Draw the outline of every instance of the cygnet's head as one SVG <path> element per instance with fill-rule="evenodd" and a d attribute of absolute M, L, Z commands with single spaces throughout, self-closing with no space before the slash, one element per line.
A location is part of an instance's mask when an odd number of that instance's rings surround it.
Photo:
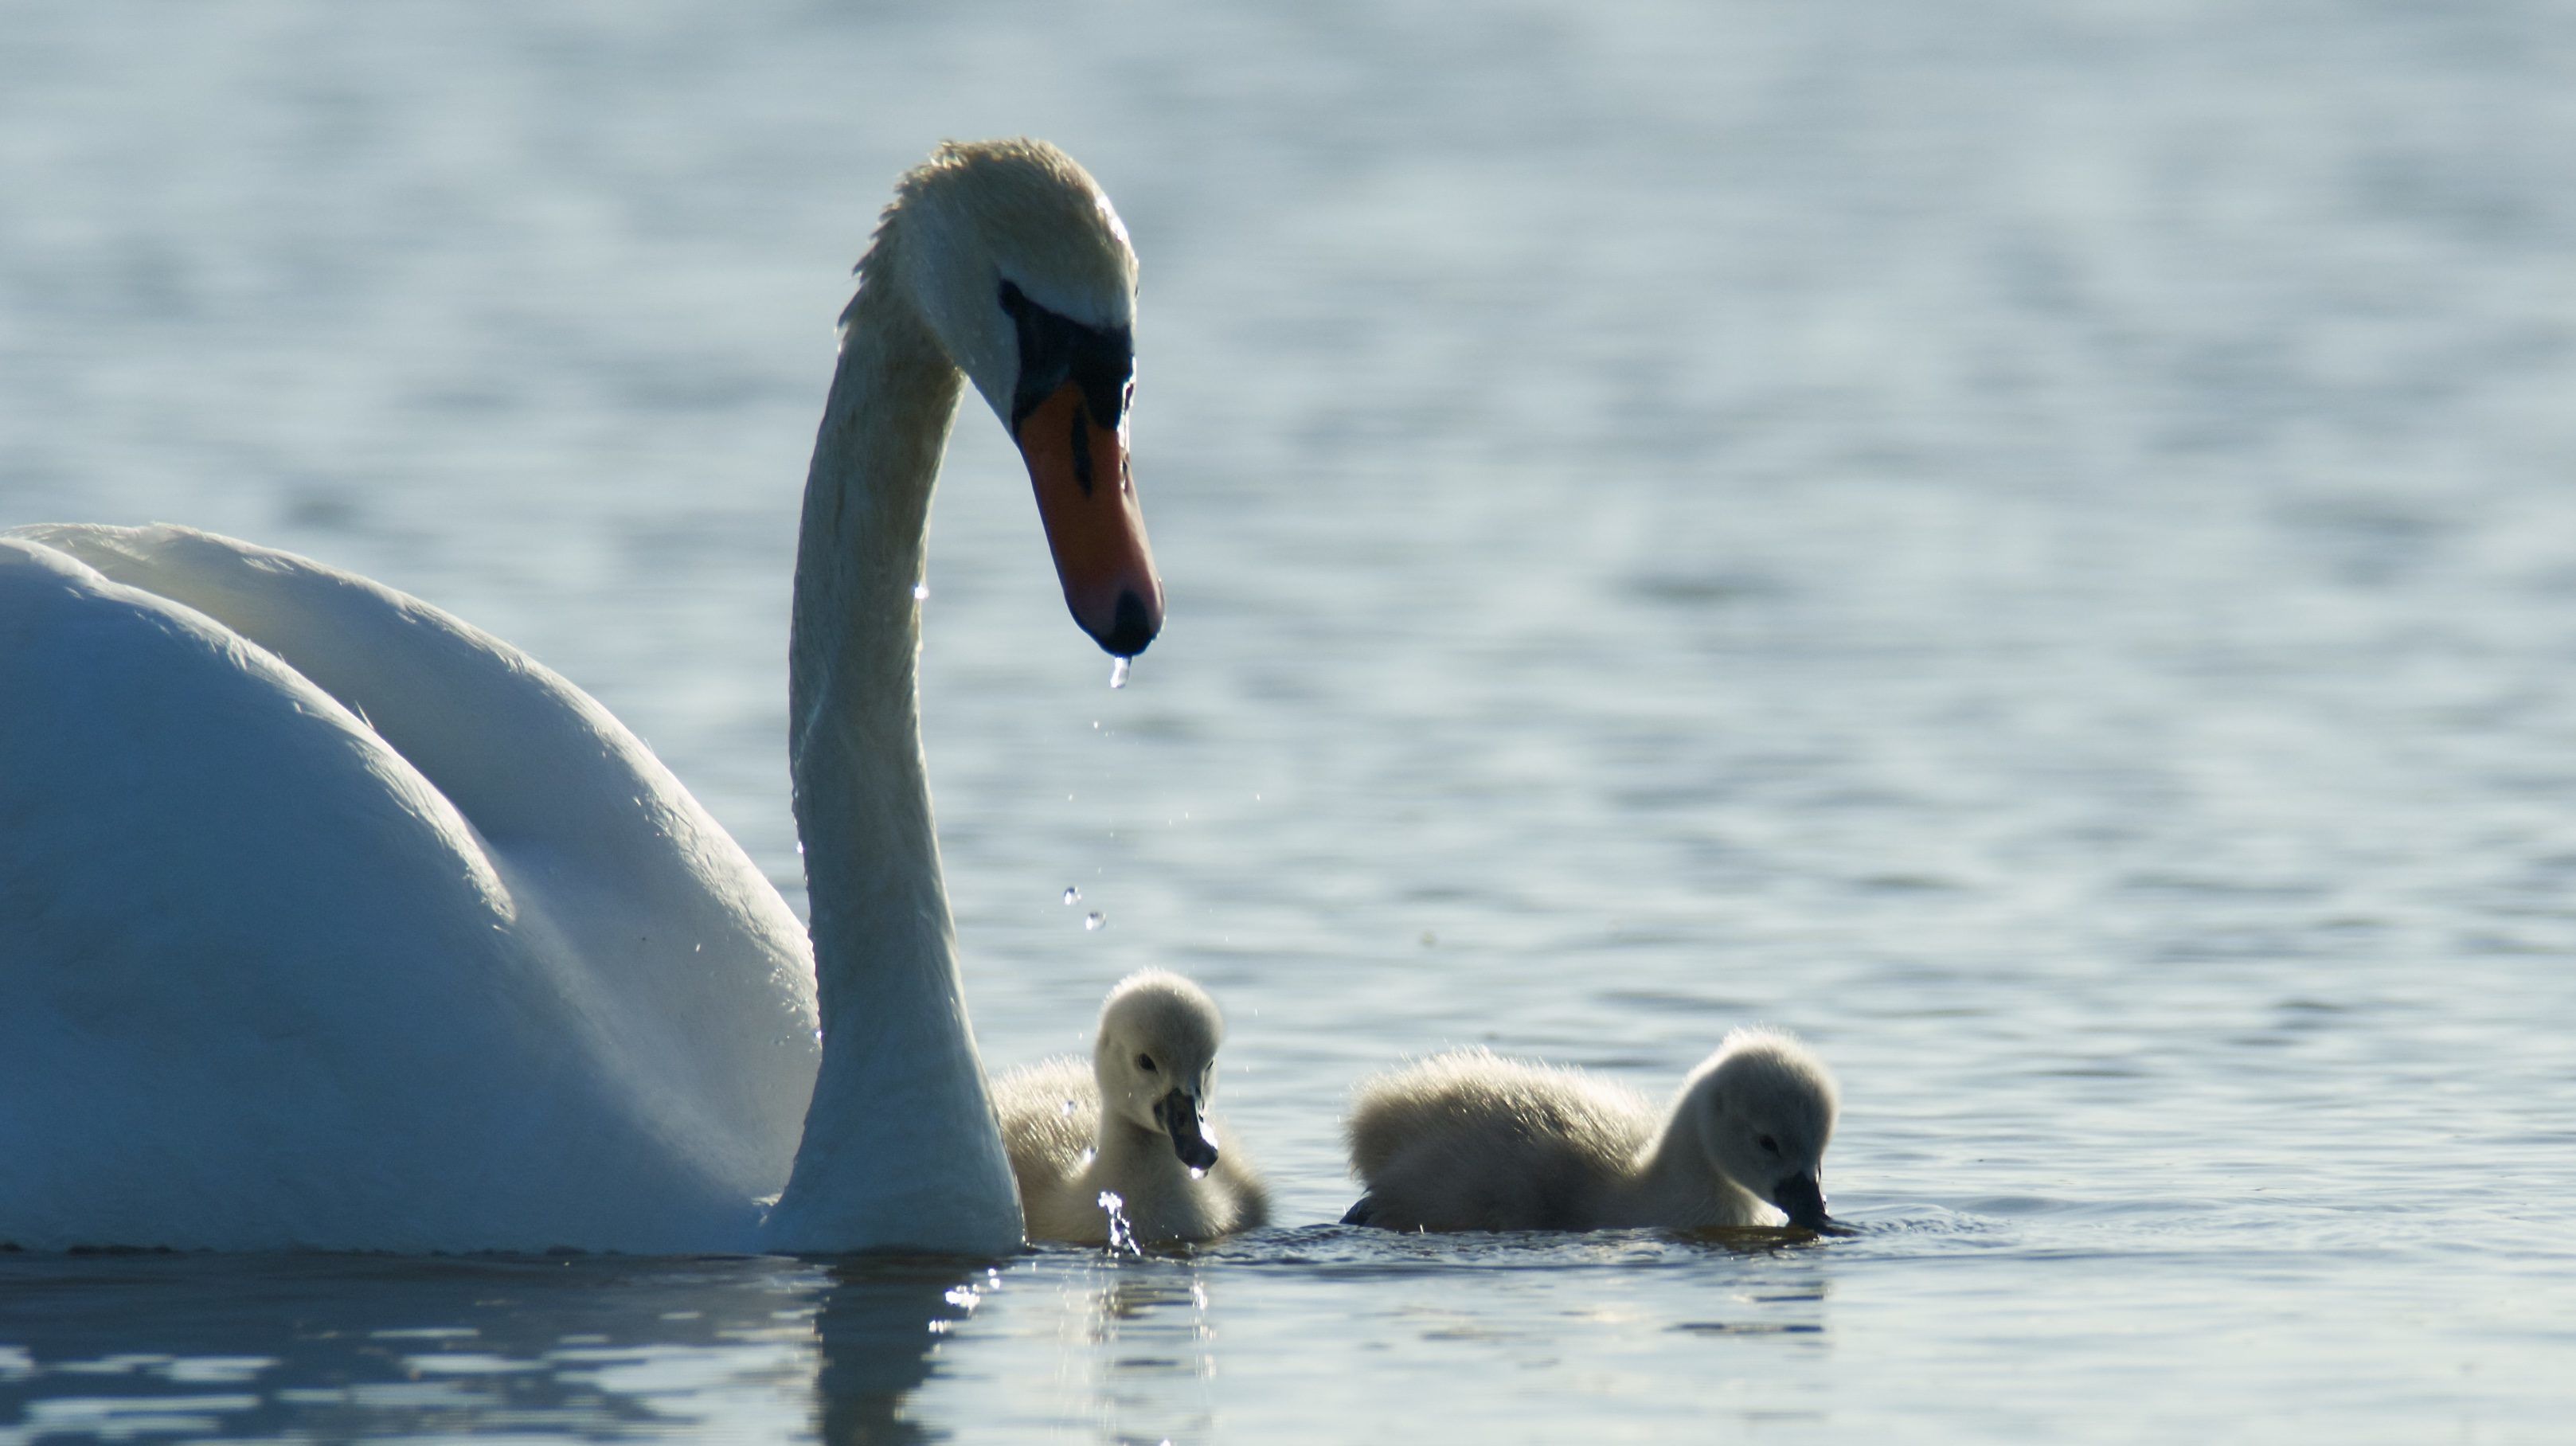
<path fill-rule="evenodd" d="M 1811 1051 L 1787 1034 L 1746 1028 L 1732 1032 L 1685 1086 L 1683 1103 L 1710 1163 L 1737 1185 L 1784 1211 L 1793 1223 L 1813 1230 L 1829 1224 L 1821 1165 L 1838 1113 L 1838 1088 L 1830 1073 Z"/>
<path fill-rule="evenodd" d="M 1192 982 L 1167 971 L 1146 971 L 1130 976 L 1113 989 L 1102 1009 L 1094 1064 L 1104 1113 L 1169 1138 L 1177 1158 L 1194 1169 L 1210 1169 L 1218 1160 L 1217 1144 L 1205 1123 L 1204 1110 L 1213 1088 L 1214 1062 L 1223 1034 L 1222 1018 L 1212 998 Z"/>
<path fill-rule="evenodd" d="M 891 284 L 907 296 L 935 339 L 1012 433 L 1027 466 L 1068 605 L 1080 625 L 1108 652 L 1127 657 L 1142 651 L 1162 625 L 1163 601 L 1129 470 L 1127 411 L 1133 387 L 1136 262 L 1124 225 L 1098 185 L 1071 157 L 1043 142 L 1022 138 L 945 145 L 901 180 L 861 287 Z"/>

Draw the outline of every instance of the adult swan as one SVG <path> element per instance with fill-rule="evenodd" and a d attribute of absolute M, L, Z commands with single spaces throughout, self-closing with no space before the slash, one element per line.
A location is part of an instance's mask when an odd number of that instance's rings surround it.
<path fill-rule="evenodd" d="M 964 1009 L 921 754 L 915 678 L 927 508 L 964 373 L 1019 440 L 1073 616 L 1109 653 L 1133 656 L 1157 634 L 1162 604 L 1126 463 L 1134 259 L 1110 202 L 1072 160 L 1042 143 L 949 144 L 903 179 L 860 268 L 805 493 L 792 614 L 790 758 L 812 907 L 811 965 L 795 919 L 738 848 L 636 738 L 579 690 L 508 646 L 410 597 L 300 558 L 176 528 L 35 527 L 0 536 L 0 1243 L 220 1248 L 1010 1251 L 1022 1220 Z"/>

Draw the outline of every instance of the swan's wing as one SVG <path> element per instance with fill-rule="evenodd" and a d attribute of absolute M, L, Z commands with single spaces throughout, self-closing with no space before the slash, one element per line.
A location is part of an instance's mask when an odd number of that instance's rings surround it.
<path fill-rule="evenodd" d="M 688 796 L 597 705 L 509 649 L 406 597 L 302 560 L 179 529 L 30 529 L 0 540 L 0 993 L 0 1237 L 24 1243 L 343 1244 L 399 1248 L 587 1244 L 641 1247 L 696 1229 L 784 1177 L 813 1064 L 811 987 L 791 915 Z"/>

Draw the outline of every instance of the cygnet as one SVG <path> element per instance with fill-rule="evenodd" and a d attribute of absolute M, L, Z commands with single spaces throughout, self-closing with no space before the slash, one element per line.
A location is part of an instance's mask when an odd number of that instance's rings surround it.
<path fill-rule="evenodd" d="M 1015 1071 L 996 1082 L 996 1099 L 1006 1150 L 1019 1187 L 1029 1239 L 1095 1244 L 1111 1241 L 1113 1204 L 1134 1241 L 1203 1241 L 1258 1226 L 1268 1218 L 1268 1190 L 1235 1146 L 1220 1152 L 1217 1132 L 1205 1114 L 1224 1025 L 1214 1000 L 1198 986 L 1173 973 L 1145 970 L 1118 983 L 1103 1005 L 1093 1060 L 1053 1059 Z"/>
<path fill-rule="evenodd" d="M 1837 1085 L 1818 1057 L 1782 1032 L 1737 1029 L 1695 1070 L 1665 1111 L 1637 1092 L 1573 1070 L 1505 1059 L 1481 1049 L 1442 1054 L 1362 1083 L 1346 1128 L 1353 1170 L 1366 1192 L 1342 1222 L 1410 1231 L 1486 1231 L 1796 1225 L 1814 1230 L 1830 1226 L 1820 1165 L 1839 1111 Z"/>

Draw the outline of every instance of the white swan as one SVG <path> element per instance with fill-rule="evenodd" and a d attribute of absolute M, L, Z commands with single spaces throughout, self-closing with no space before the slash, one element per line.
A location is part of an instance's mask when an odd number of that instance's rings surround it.
<path fill-rule="evenodd" d="M 1054 1059 L 1013 1071 L 996 1082 L 995 1093 L 1006 1151 L 1017 1181 L 1031 1239 L 1107 1244 L 1111 1231 L 1103 1194 L 1114 1194 L 1133 1239 L 1202 1241 L 1256 1227 L 1268 1220 L 1268 1190 L 1236 1146 L 1219 1147 L 1217 1132 L 1202 1112 L 1212 1093 L 1223 1020 L 1212 998 L 1189 980 L 1164 971 L 1144 971 L 1117 984 L 1102 1007 L 1092 1061 Z"/>
<path fill-rule="evenodd" d="M 1021 1243 L 1021 1217 L 962 1001 L 922 762 L 914 681 L 926 511 L 964 372 L 1020 440 L 1073 614 L 1109 652 L 1131 656 L 1158 630 L 1162 604 L 1126 464 L 1134 260 L 1111 204 L 1072 160 L 1038 142 L 948 145 L 904 178 L 861 267 L 805 495 L 791 636 L 791 762 L 812 905 L 812 951 L 775 890 L 644 746 L 582 692 L 501 642 L 403 594 L 299 558 L 177 528 L 35 527 L 0 536 L 0 1240 L 35 1250 L 101 1244 L 223 1248 L 1008 1251 Z"/>
<path fill-rule="evenodd" d="M 1342 1222 L 1403 1230 L 1480 1231 L 1779 1225 L 1829 1226 L 1820 1164 L 1839 1109 L 1837 1087 L 1819 1059 L 1794 1039 L 1767 1030 L 1737 1030 L 1694 1071 L 1666 1110 L 1642 1095 L 1576 1071 L 1507 1060 L 1482 1050 L 1452 1052 L 1364 1082 L 1346 1128 L 1354 1171 L 1367 1191 Z"/>

